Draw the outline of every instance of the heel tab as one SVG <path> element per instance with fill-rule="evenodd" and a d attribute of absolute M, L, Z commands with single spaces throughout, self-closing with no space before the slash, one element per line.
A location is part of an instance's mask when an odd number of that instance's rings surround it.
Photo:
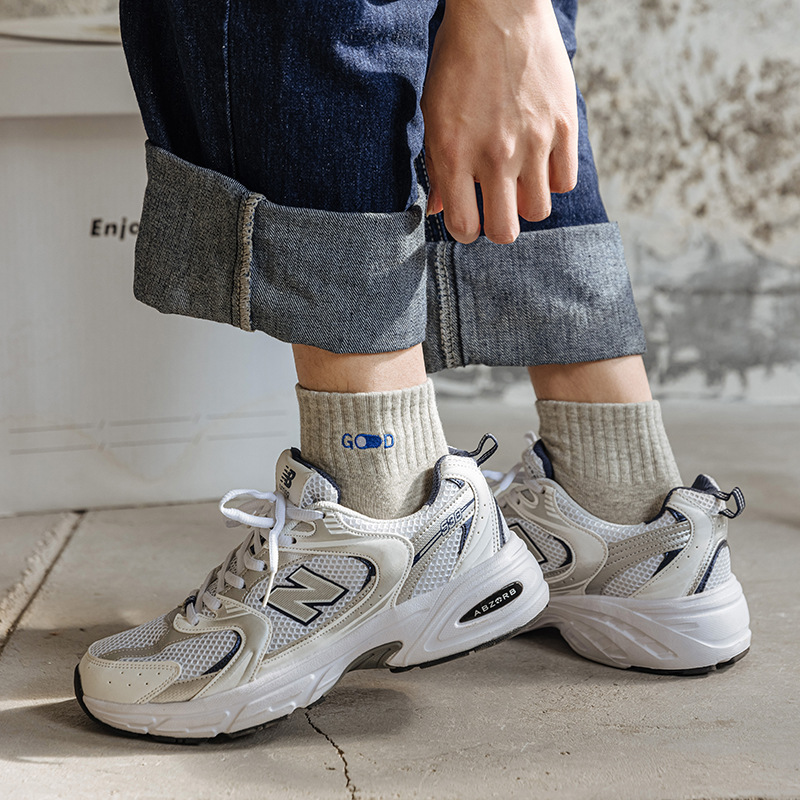
<path fill-rule="evenodd" d="M 478 466 L 482 466 L 497 450 L 499 445 L 496 437 L 492 434 L 487 432 L 481 439 L 476 449 L 472 451 L 467 451 L 450 447 L 450 454 L 472 458 L 477 462 Z M 488 440 L 491 440 L 492 445 L 487 452 L 482 453 L 483 447 Z"/>
<path fill-rule="evenodd" d="M 711 477 L 701 473 L 697 477 L 691 487 L 691 489 L 714 497 L 726 504 L 726 507 L 720 509 L 718 513 L 731 519 L 738 517 L 744 511 L 746 504 L 743 492 L 739 487 L 734 487 L 731 492 L 723 492 L 715 481 Z M 727 503 L 732 499 L 735 505 L 735 509 L 728 508 Z"/>

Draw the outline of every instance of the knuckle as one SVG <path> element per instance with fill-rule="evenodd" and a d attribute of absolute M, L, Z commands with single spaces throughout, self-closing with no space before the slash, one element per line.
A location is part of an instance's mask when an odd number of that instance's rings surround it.
<path fill-rule="evenodd" d="M 496 167 L 507 163 L 513 159 L 516 149 L 514 143 L 508 139 L 498 138 L 485 147 L 484 152 L 484 160 L 488 165 Z"/>
<path fill-rule="evenodd" d="M 577 117 L 571 114 L 561 114 L 556 117 L 555 124 L 555 129 L 558 135 L 563 138 L 570 137 L 578 132 L 578 124 Z"/>
<path fill-rule="evenodd" d="M 529 145 L 528 149 L 531 156 L 538 156 L 550 150 L 553 138 L 553 129 L 545 126 L 538 121 L 531 126 L 528 136 Z"/>

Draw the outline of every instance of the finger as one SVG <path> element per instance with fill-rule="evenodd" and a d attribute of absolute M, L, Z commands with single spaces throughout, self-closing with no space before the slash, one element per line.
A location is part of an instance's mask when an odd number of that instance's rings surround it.
<path fill-rule="evenodd" d="M 520 231 L 517 207 L 517 182 L 512 178 L 495 173 L 487 180 L 481 180 L 481 187 L 483 198 L 484 222 L 484 232 L 491 241 L 502 244 L 511 243 L 515 241 Z"/>
<path fill-rule="evenodd" d="M 443 205 L 445 226 L 454 239 L 461 243 L 469 243 L 477 239 L 480 233 L 480 219 L 477 206 L 474 177 L 467 171 L 459 170 L 451 174 L 447 180 L 440 180 L 439 186 Z"/>
<path fill-rule="evenodd" d="M 549 172 L 550 192 L 565 193 L 574 189 L 577 183 L 578 167 L 578 145 L 577 124 L 573 126 L 564 126 L 559 133 L 549 159 Z"/>
<path fill-rule="evenodd" d="M 429 188 L 426 215 L 439 214 L 443 208 L 443 204 L 440 191 L 439 192 L 436 170 L 433 162 L 426 149 L 425 158 L 425 163 L 429 184 Z"/>
<path fill-rule="evenodd" d="M 549 178 L 549 159 L 540 156 L 535 163 L 530 165 L 525 174 L 519 177 L 517 187 L 517 199 L 519 215 L 531 222 L 540 221 L 547 218 L 551 211 L 551 202 Z"/>
<path fill-rule="evenodd" d="M 437 187 L 432 183 L 428 196 L 428 200 L 426 214 L 429 215 L 439 214 L 443 209 L 443 202 Z"/>

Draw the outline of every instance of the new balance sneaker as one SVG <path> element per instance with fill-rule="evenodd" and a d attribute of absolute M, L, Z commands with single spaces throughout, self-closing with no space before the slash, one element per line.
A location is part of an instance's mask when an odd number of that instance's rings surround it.
<path fill-rule="evenodd" d="M 506 475 L 486 472 L 493 482 L 501 509 L 511 529 L 522 537 L 539 563 L 552 592 L 548 609 L 528 628 L 557 627 L 572 649 L 582 656 L 611 666 L 690 674 L 703 673 L 740 659 L 750 646 L 749 612 L 741 586 L 731 571 L 727 537 L 727 519 L 739 516 L 745 505 L 740 489 L 724 494 L 710 477 L 700 475 L 692 486 L 672 489 L 656 519 L 636 525 L 615 525 L 593 516 L 571 499 L 555 479 L 543 442 L 528 434 L 532 446 L 524 452 L 522 462 Z M 732 499 L 735 511 L 726 507 Z"/>
<path fill-rule="evenodd" d="M 398 671 L 447 660 L 504 639 L 527 625 L 547 605 L 548 589 L 535 558 L 505 524 L 473 454 L 454 451 L 437 462 L 432 493 L 426 505 L 413 515 L 393 520 L 372 519 L 340 505 L 336 483 L 292 450 L 284 452 L 278 462 L 276 492 L 236 491 L 228 493 L 219 505 L 230 523 L 247 525 L 248 535 L 180 606 L 141 626 L 93 643 L 75 671 L 76 694 L 84 710 L 94 719 L 120 730 L 180 741 L 251 731 L 321 699 L 349 669 L 383 667 Z"/>

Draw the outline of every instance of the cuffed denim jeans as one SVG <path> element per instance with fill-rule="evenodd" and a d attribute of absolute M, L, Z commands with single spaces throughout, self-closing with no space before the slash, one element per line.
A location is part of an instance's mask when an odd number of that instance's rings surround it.
<path fill-rule="evenodd" d="M 125 52 L 149 140 L 146 146 L 148 181 L 137 244 L 134 287 L 137 298 L 161 311 L 205 318 L 340 353 L 375 353 L 404 349 L 423 341 L 428 371 L 470 364 L 527 365 L 589 361 L 643 352 L 644 345 L 617 226 L 609 222 L 599 194 L 583 99 L 578 91 L 580 134 L 578 184 L 572 192 L 554 196 L 551 216 L 539 223 L 521 222 L 522 233 L 514 244 L 496 245 L 483 236 L 470 245 L 459 244 L 447 235 L 441 215 L 426 218 L 422 117 L 419 104 L 431 46 L 444 8 L 436 0 L 121 0 L 121 21 Z M 569 56 L 574 56 L 576 0 L 553 0 Z"/>

